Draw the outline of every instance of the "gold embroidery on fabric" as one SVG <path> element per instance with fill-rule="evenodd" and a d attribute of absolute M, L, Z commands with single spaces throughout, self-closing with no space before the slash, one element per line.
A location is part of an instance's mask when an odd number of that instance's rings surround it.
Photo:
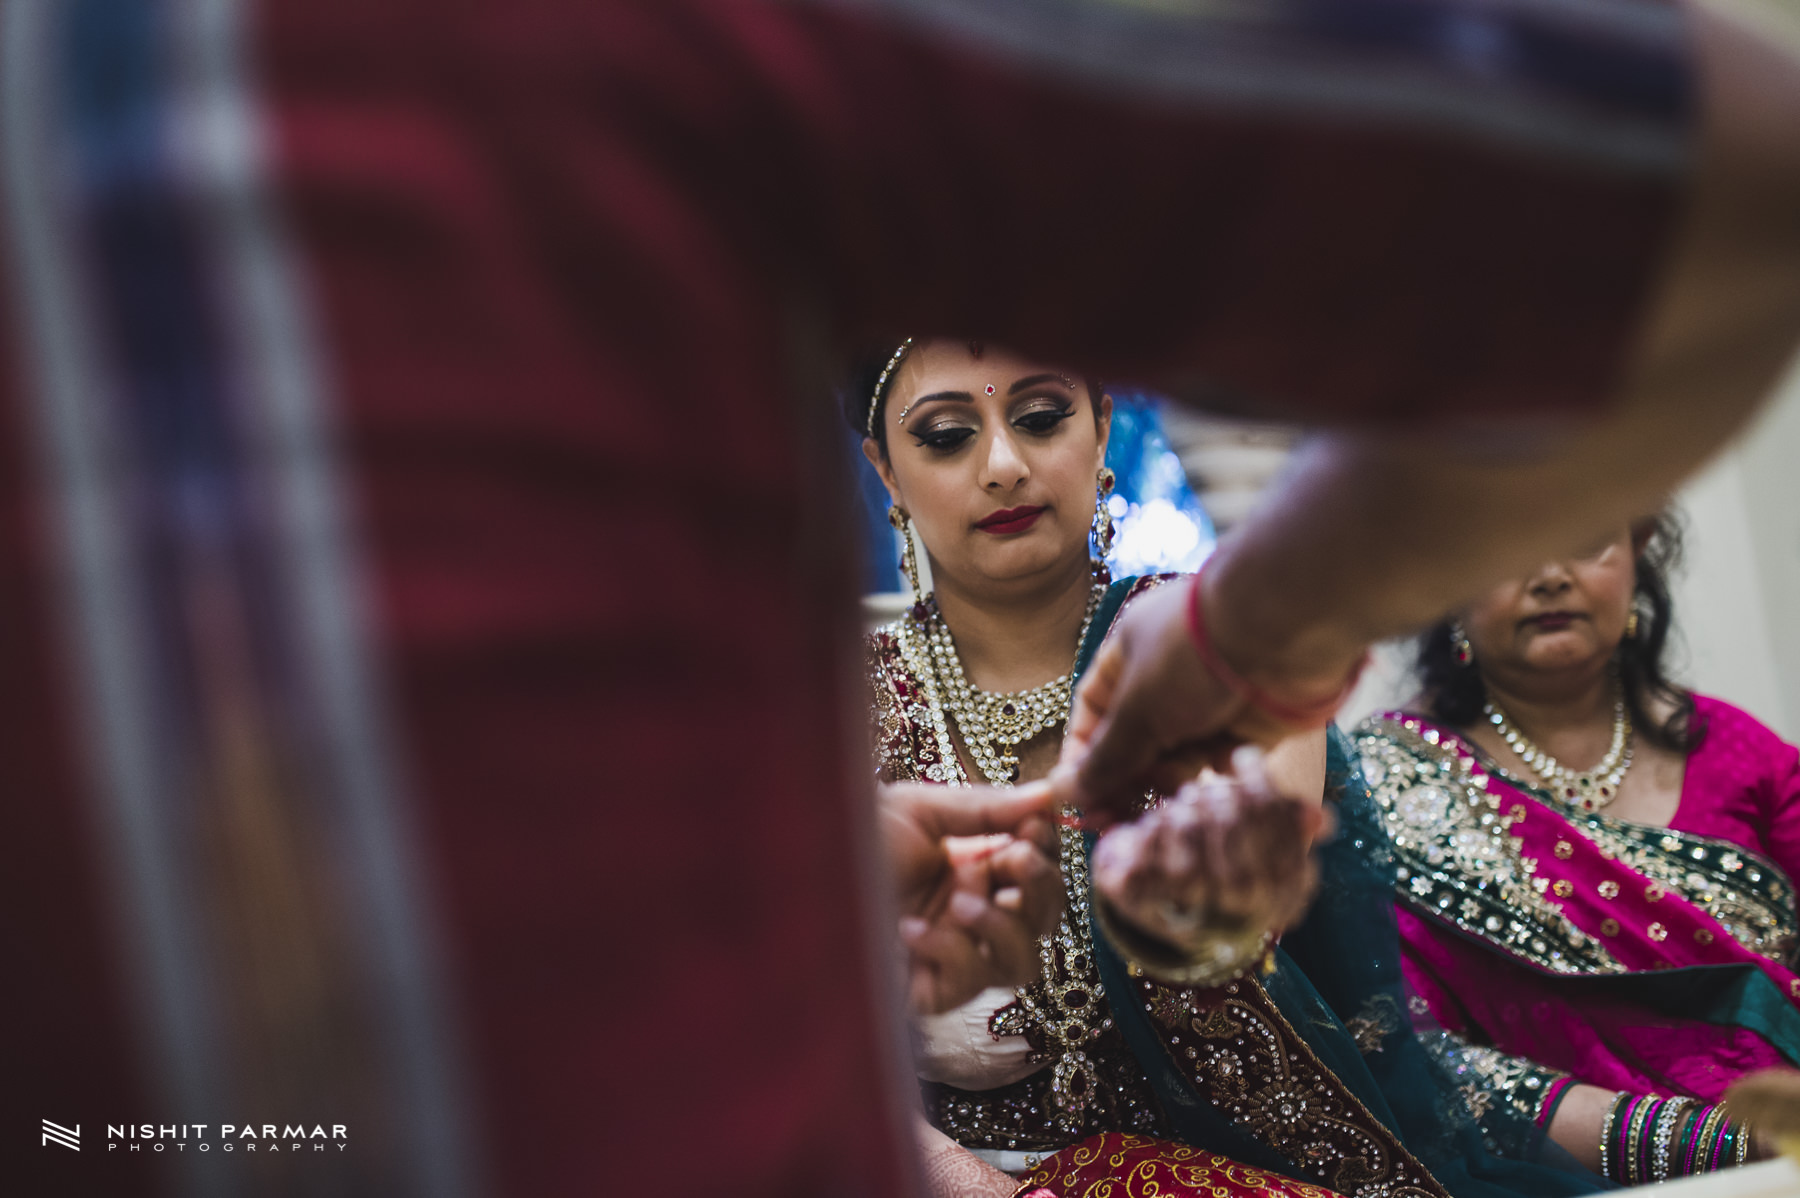
<path fill-rule="evenodd" d="M 1040 978 L 991 1016 L 988 1029 L 996 1036 L 1025 1036 L 1050 1067 L 1012 1085 L 989 1091 L 965 1091 L 938 1083 L 927 1083 L 927 1114 L 940 1129 L 965 1145 L 1054 1151 L 1074 1138 L 1102 1130 L 1159 1132 L 1162 1114 L 1114 1025 L 1088 939 L 1087 859 L 1080 832 L 1063 828 L 1061 860 L 1067 903 L 1056 931 L 1039 941 Z M 927 645 L 906 616 L 873 632 L 870 642 L 878 778 L 884 781 L 920 781 L 968 786 L 940 696 L 934 692 Z M 1145 578 L 1132 588 L 1126 602 L 1163 581 Z"/>
<path fill-rule="evenodd" d="M 1481 1118 L 1495 1101 L 1505 1103 L 1522 1116 L 1535 1121 L 1554 1083 L 1569 1074 L 1541 1066 L 1526 1058 L 1511 1056 L 1491 1047 L 1471 1044 L 1455 1033 L 1441 1030 L 1420 1035 L 1421 1044 L 1458 1079 L 1464 1079 L 1461 1089 L 1470 1099 L 1477 1119 Z"/>
<path fill-rule="evenodd" d="M 1454 748 L 1439 744 L 1439 734 L 1414 720 L 1365 723 L 1356 736 L 1365 775 L 1397 857 L 1397 883 L 1404 898 L 1437 918 L 1498 945 L 1540 966 L 1561 973 L 1625 972 L 1604 946 L 1564 917 L 1560 905 L 1545 896 L 1550 881 L 1535 875 L 1539 862 L 1522 854 L 1519 839 L 1505 834 L 1523 813 L 1516 804 L 1503 816 L 1500 795 L 1488 793 L 1488 772 L 1461 760 Z"/>
<path fill-rule="evenodd" d="M 1095 1141 L 1088 1141 L 1039 1164 L 1031 1163 L 1033 1171 L 1024 1178 L 1019 1191 L 1043 1188 L 1066 1198 L 1152 1198 L 1179 1193 L 1223 1197 L 1249 1192 L 1274 1198 L 1338 1198 L 1333 1193 L 1316 1186 L 1252 1168 L 1208 1151 L 1139 1136 L 1108 1134 Z"/>
<path fill-rule="evenodd" d="M 1546 887 L 1541 877 L 1526 886 L 1538 863 L 1517 853 L 1517 842 L 1503 831 L 1524 814 L 1520 804 L 1510 806 L 1506 819 L 1482 819 L 1498 809 L 1499 797 L 1487 794 L 1488 772 L 1478 763 L 1468 766 L 1431 728 L 1414 719 L 1374 719 L 1359 728 L 1356 739 L 1375 798 L 1395 842 L 1402 893 L 1415 904 L 1540 965 L 1561 972 L 1620 972 L 1624 970 L 1598 941 L 1581 932 L 1544 893 L 1566 898 L 1560 883 Z M 1672 889 L 1713 917 L 1746 948 L 1787 965 L 1800 945 L 1800 918 L 1796 918 L 1793 886 L 1774 863 L 1728 842 L 1664 828 L 1648 828 L 1599 813 L 1575 815 L 1546 802 L 1609 861 L 1618 861 L 1649 879 L 1644 898 L 1655 903 Z M 1507 911 L 1511 894 L 1530 891 L 1536 903 L 1531 909 Z M 1619 897 L 1619 883 L 1607 879 L 1595 888 L 1604 900 Z M 1562 860 L 1573 856 L 1572 842 L 1557 841 L 1553 854 Z M 1619 923 L 1609 919 L 1600 924 L 1602 936 L 1618 935 Z M 1445 885 L 1459 876 L 1475 879 L 1472 886 Z M 1535 948 L 1541 939 L 1549 952 Z"/>
<path fill-rule="evenodd" d="M 1356 1016 L 1346 1021 L 1345 1025 L 1361 1053 L 1368 1055 L 1383 1051 L 1385 1038 L 1400 1030 L 1401 1022 L 1398 1006 L 1393 997 L 1385 994 L 1375 994 L 1367 1000 Z"/>
<path fill-rule="evenodd" d="M 1171 1058 L 1220 1111 L 1316 1180 L 1351 1198 L 1447 1198 L 1445 1191 L 1319 1059 L 1294 1030 L 1258 981 L 1247 977 L 1208 991 L 1175 989 L 1179 1002 L 1164 1001 L 1170 989 L 1146 978 L 1137 980 L 1140 997 Z"/>
<path fill-rule="evenodd" d="M 1629 867 L 1653 880 L 1644 893 L 1647 901 L 1656 902 L 1668 891 L 1674 890 L 1713 918 L 1744 947 L 1785 965 L 1792 961 L 1798 939 L 1793 890 L 1778 866 L 1728 842 L 1665 829 L 1648 829 L 1611 818 L 1577 823 L 1577 830 Z"/>

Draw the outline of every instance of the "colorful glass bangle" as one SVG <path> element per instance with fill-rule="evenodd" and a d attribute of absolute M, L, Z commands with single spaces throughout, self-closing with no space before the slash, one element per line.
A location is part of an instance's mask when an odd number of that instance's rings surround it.
<path fill-rule="evenodd" d="M 1599 1139 L 1599 1171 L 1602 1177 L 1612 1177 L 1616 1154 L 1613 1148 L 1613 1140 L 1619 1120 L 1621 1108 L 1631 1097 L 1627 1092 L 1621 1091 L 1616 1093 L 1607 1108 L 1602 1120 Z"/>
<path fill-rule="evenodd" d="M 1553 1120 L 1557 1110 L 1566 1096 L 1576 1083 L 1572 1076 L 1562 1076 L 1550 1082 L 1540 1103 L 1535 1122 L 1538 1127 L 1547 1129 Z"/>
<path fill-rule="evenodd" d="M 1647 1131 L 1662 1103 L 1654 1097 L 1646 1097 L 1635 1106 L 1629 1122 L 1626 1157 L 1628 1184 L 1637 1185 L 1645 1183 L 1648 1179 L 1649 1156 Z"/>
<path fill-rule="evenodd" d="M 1622 1114 L 1617 1134 L 1615 1165 L 1612 1177 L 1622 1185 L 1631 1185 L 1635 1172 L 1632 1149 L 1635 1142 L 1632 1132 L 1632 1128 L 1648 1099 L 1634 1095 Z"/>
<path fill-rule="evenodd" d="M 1626 1185 L 1634 1184 L 1637 1173 L 1635 1156 L 1636 1138 L 1635 1128 L 1651 1101 L 1648 1096 L 1634 1096 L 1622 1116 L 1619 1129 L 1616 1156 L 1615 1179 Z"/>
<path fill-rule="evenodd" d="M 1629 1129 L 1645 1099 L 1637 1095 L 1623 1094 L 1610 1130 L 1609 1143 L 1610 1168 L 1607 1173 L 1608 1177 L 1623 1184 L 1630 1175 L 1629 1152 Z"/>
<path fill-rule="evenodd" d="M 1725 1114 L 1723 1104 L 1717 1104 L 1715 1126 L 1706 1147 L 1707 1157 L 1706 1171 L 1716 1171 L 1721 1167 L 1727 1134 L 1731 1126 Z"/>
<path fill-rule="evenodd" d="M 1202 604 L 1202 586 L 1205 570 L 1204 563 L 1193 576 L 1188 598 L 1187 618 L 1190 637 L 1203 663 L 1238 698 L 1280 722 L 1291 727 L 1309 729 L 1327 725 L 1355 688 L 1369 660 L 1367 650 L 1357 661 L 1337 694 L 1322 702 L 1308 706 L 1295 706 L 1279 701 L 1241 675 L 1224 660 L 1212 642 Z"/>
<path fill-rule="evenodd" d="M 1716 1167 L 1712 1162 L 1718 1134 L 1725 1120 L 1722 1106 L 1716 1104 L 1709 1109 L 1707 1120 L 1698 1133 L 1695 1156 L 1695 1172 L 1704 1172 Z"/>
<path fill-rule="evenodd" d="M 1683 1127 L 1678 1147 L 1678 1155 L 1681 1175 L 1692 1175 L 1695 1169 L 1700 1129 L 1710 1114 L 1710 1106 L 1695 1106 L 1689 1112 Z"/>

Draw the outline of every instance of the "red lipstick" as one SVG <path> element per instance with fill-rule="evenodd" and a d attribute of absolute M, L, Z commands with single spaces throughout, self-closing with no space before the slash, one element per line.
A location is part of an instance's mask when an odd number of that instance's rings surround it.
<path fill-rule="evenodd" d="M 977 528 L 995 535 L 1007 535 L 1020 533 L 1030 528 L 1046 508 L 1040 505 L 1027 505 L 995 512 L 976 523 Z"/>

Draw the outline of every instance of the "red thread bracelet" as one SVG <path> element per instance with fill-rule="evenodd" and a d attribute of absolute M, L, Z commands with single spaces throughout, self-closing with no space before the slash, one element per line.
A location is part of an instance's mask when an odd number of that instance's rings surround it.
<path fill-rule="evenodd" d="M 1294 707 L 1276 700 L 1234 670 L 1217 651 L 1209 636 L 1201 600 L 1201 592 L 1205 563 L 1193 576 L 1187 607 L 1188 630 L 1199 656 L 1210 671 L 1242 700 L 1286 725 L 1308 728 L 1327 725 L 1355 688 L 1369 659 L 1367 651 L 1358 660 L 1340 691 L 1324 702 L 1307 707 Z"/>

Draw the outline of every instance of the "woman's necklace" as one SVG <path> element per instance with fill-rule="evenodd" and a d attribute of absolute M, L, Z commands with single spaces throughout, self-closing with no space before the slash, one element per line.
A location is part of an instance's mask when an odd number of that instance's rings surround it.
<path fill-rule="evenodd" d="M 1020 692 L 991 694 L 975 687 L 968 681 L 953 638 L 934 603 L 925 624 L 934 680 L 944 706 L 954 718 L 972 758 L 983 775 L 996 786 L 1017 782 L 1020 766 L 1017 747 L 1050 728 L 1067 722 L 1071 709 L 1074 678 L 1073 669 L 1046 684 Z M 1097 583 L 1090 593 L 1077 641 L 1078 656 L 1105 588 Z"/>
<path fill-rule="evenodd" d="M 1616 689 L 1611 742 L 1606 755 L 1588 771 L 1574 771 L 1564 766 L 1525 737 L 1490 699 L 1484 706 L 1484 714 L 1511 750 L 1523 760 L 1545 786 L 1565 802 L 1591 812 L 1606 806 L 1616 797 L 1621 783 L 1632 762 L 1632 730 L 1622 689 Z"/>
<path fill-rule="evenodd" d="M 1103 993 L 1089 930 L 1089 883 L 1086 845 L 1081 832 L 1067 822 L 1059 828 L 1060 856 L 1068 902 L 1055 932 L 1039 940 L 1042 987 L 1019 988 L 1016 1002 L 995 1013 L 989 1029 L 996 1034 L 1022 1034 L 1035 1025 L 1055 1063 L 1050 1081 L 1057 1125 L 1071 1136 L 1080 1134 L 1101 1084 L 1094 1057 L 1086 1051 L 1113 1024 L 1110 1016 L 1102 1015 L 1095 997 Z M 925 621 L 903 617 L 897 637 L 902 658 L 922 689 L 940 762 L 933 780 L 966 785 L 945 715 L 953 715 L 975 762 L 990 783 L 1005 786 L 1015 783 L 1019 771 L 1016 747 L 1044 729 L 1067 722 L 1072 704 L 1073 672 L 1029 691 L 999 695 L 979 691 L 968 682 L 953 641 L 934 602 Z M 1091 591 L 1077 643 L 1078 656 L 1106 587 L 1098 583 Z"/>

